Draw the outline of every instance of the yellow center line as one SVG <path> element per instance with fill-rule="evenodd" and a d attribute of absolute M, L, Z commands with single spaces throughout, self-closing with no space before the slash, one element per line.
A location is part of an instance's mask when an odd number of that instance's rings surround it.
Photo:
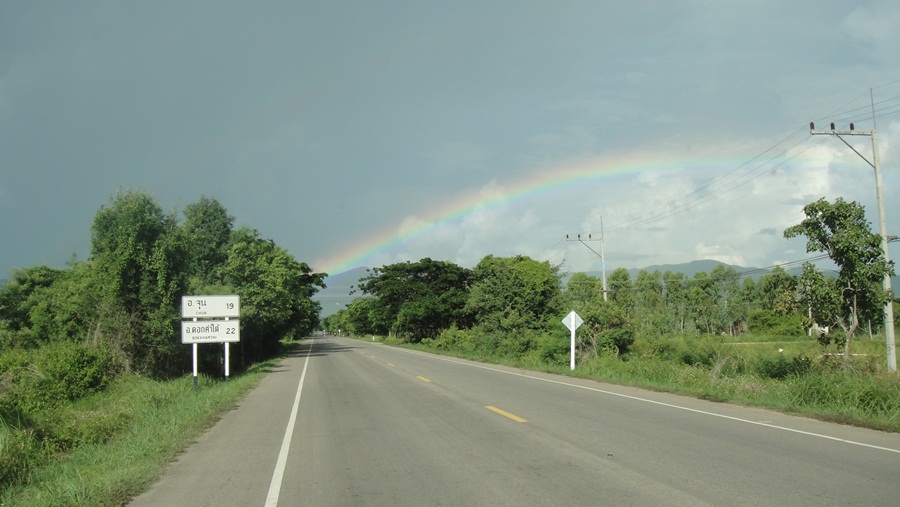
<path fill-rule="evenodd" d="M 396 365 L 392 363 L 387 363 L 388 366 L 395 367 Z"/>
<path fill-rule="evenodd" d="M 496 413 L 504 416 L 517 422 L 523 423 L 527 422 L 527 420 L 493 406 L 486 406 L 484 407 Z"/>
<path fill-rule="evenodd" d="M 433 382 L 430 379 L 420 376 L 415 377 L 425 382 Z"/>

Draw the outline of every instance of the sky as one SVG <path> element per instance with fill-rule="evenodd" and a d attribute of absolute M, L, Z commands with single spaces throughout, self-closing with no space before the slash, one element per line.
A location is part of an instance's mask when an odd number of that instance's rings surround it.
<path fill-rule="evenodd" d="M 0 1 L 0 280 L 16 269 L 45 264 L 55 268 L 90 257 L 90 227 L 96 213 L 120 190 L 149 191 L 166 212 L 178 213 L 204 196 L 217 198 L 240 226 L 252 227 L 316 271 L 334 275 L 358 266 L 374 267 L 429 257 L 473 268 L 484 256 L 526 255 L 573 272 L 611 270 L 711 259 L 741 266 L 766 267 L 807 258 L 804 238 L 784 239 L 783 230 L 803 220 L 803 206 L 820 198 L 860 201 L 876 233 L 878 225 L 871 136 L 845 137 L 859 156 L 833 135 L 810 135 L 809 122 L 877 133 L 889 234 L 900 234 L 900 21 L 900 2 L 893 1 L 504 1 L 90 1 Z"/>

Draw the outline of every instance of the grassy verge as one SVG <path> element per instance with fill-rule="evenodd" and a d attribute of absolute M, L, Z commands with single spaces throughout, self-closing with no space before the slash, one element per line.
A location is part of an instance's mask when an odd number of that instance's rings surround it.
<path fill-rule="evenodd" d="M 637 340 L 632 351 L 620 357 L 606 355 L 579 358 L 574 372 L 569 370 L 568 361 L 551 360 L 528 353 L 515 355 L 500 353 L 495 349 L 466 349 L 428 346 L 441 341 L 410 345 L 387 339 L 386 343 L 469 359 L 685 395 L 716 401 L 756 406 L 818 419 L 900 433 L 900 375 L 886 373 L 884 343 L 878 340 L 858 339 L 853 342 L 853 357 L 846 362 L 836 348 L 828 349 L 807 338 L 762 337 L 759 341 L 749 336 L 734 344 L 718 337 L 676 337 Z"/>
<path fill-rule="evenodd" d="M 15 458 L 16 451 L 39 445 L 29 451 L 38 464 L 29 468 L 12 484 L 5 484 L 0 493 L 0 506 L 57 506 L 76 505 L 109 506 L 124 505 L 131 498 L 144 490 L 160 476 L 171 461 L 209 428 L 252 389 L 277 360 L 271 360 L 226 381 L 202 377 L 195 391 L 191 376 L 165 382 L 132 376 L 119 377 L 106 391 L 53 411 L 34 415 L 28 430 L 18 430 L 12 425 L 0 425 L 0 456 L 5 461 Z M 48 433 L 38 438 L 40 432 Z"/>

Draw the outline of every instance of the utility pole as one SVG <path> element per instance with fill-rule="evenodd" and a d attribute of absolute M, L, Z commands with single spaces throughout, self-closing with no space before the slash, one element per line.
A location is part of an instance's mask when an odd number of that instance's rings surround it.
<path fill-rule="evenodd" d="M 588 233 L 587 238 L 582 238 L 581 234 L 577 234 L 575 238 L 570 238 L 568 234 L 566 236 L 566 241 L 577 241 L 581 243 L 595 254 L 599 256 L 601 260 L 601 274 L 603 298 L 605 302 L 608 301 L 608 292 L 605 266 L 604 245 L 604 239 L 602 217 L 601 218 L 601 236 L 598 238 L 592 238 L 592 235 Z M 600 250 L 599 254 L 584 241 L 600 241 Z"/>
<path fill-rule="evenodd" d="M 883 198 L 883 187 L 877 143 L 877 133 L 874 123 L 874 110 L 873 113 L 873 129 L 869 131 L 856 131 L 853 123 L 849 123 L 849 130 L 836 130 L 834 122 L 830 122 L 830 130 L 815 130 L 814 122 L 810 122 L 810 135 L 833 135 L 839 139 L 874 169 L 876 184 L 876 194 L 879 216 L 882 249 L 885 261 L 890 264 L 889 248 L 888 246 L 889 238 L 887 230 Z M 893 309 L 893 292 L 890 274 L 886 274 L 883 281 L 883 288 L 890 293 L 890 298 L 887 302 L 884 309 L 884 318 L 887 364 L 888 372 L 897 372 Z M 873 150 L 873 161 L 870 161 L 845 140 L 842 136 L 867 136 L 871 138 Z"/>

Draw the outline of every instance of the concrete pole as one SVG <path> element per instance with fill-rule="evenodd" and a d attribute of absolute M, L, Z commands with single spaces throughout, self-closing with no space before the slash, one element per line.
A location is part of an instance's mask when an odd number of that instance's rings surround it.
<path fill-rule="evenodd" d="M 602 282 L 603 296 L 604 302 L 608 301 L 608 291 L 606 274 L 605 257 L 604 247 L 605 245 L 605 236 L 603 228 L 603 221 L 601 215 L 600 219 L 601 229 L 600 247 L 601 255 L 601 272 Z"/>
<path fill-rule="evenodd" d="M 879 211 L 880 232 L 884 257 L 886 262 L 890 265 L 889 245 L 884 205 L 882 175 L 880 168 L 879 155 L 877 144 L 877 131 L 871 130 L 871 137 L 873 148 L 873 166 L 875 171 L 876 185 L 876 194 Z M 887 363 L 888 372 L 897 372 L 895 337 L 893 311 L 893 294 L 891 276 L 886 273 L 883 283 L 883 289 L 890 294 L 890 298 L 885 306 L 884 317 Z"/>

